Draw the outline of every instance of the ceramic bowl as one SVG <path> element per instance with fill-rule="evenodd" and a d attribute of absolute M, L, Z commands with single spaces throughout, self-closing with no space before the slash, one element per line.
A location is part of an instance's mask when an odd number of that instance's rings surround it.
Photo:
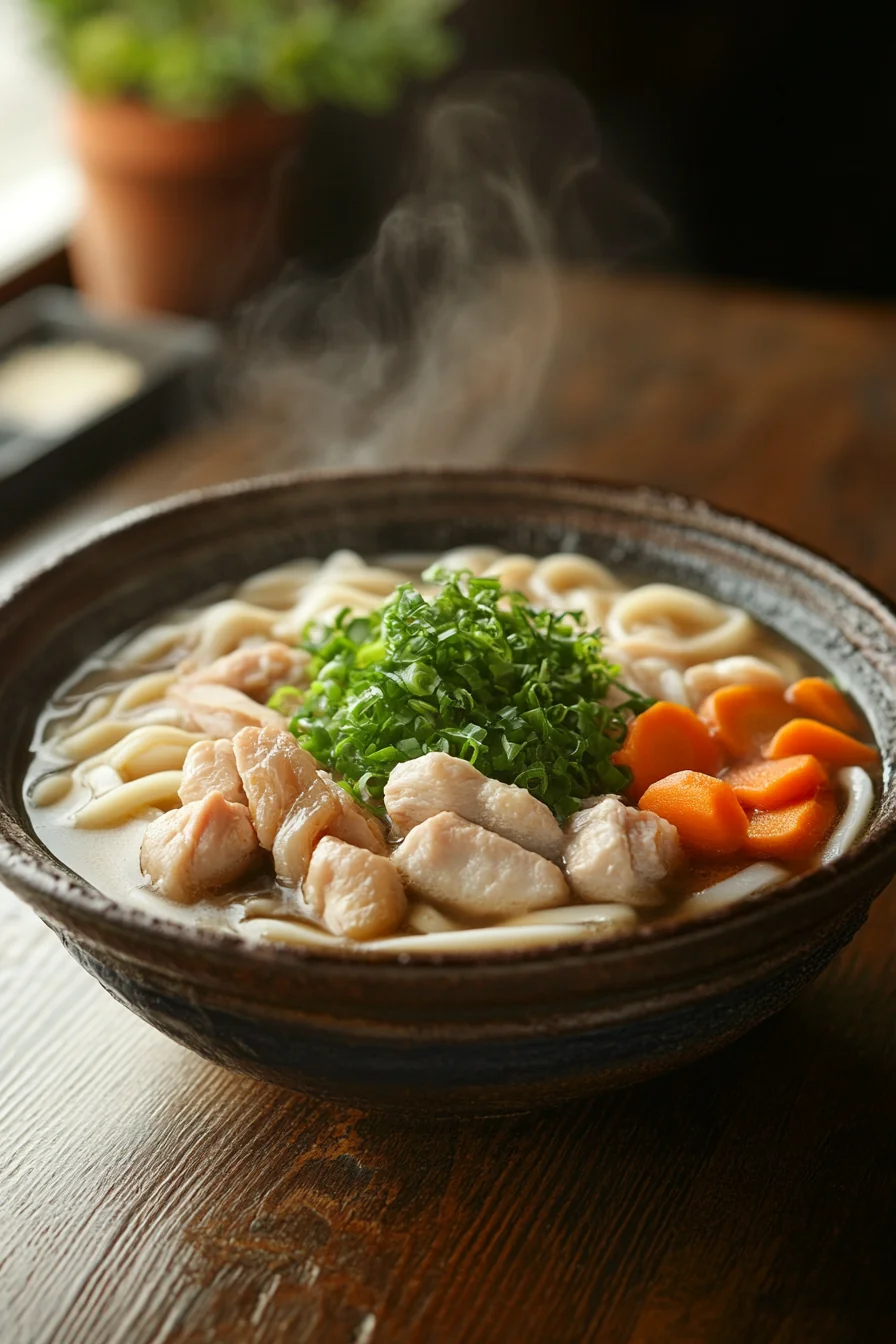
<path fill-rule="evenodd" d="M 0 608 L 0 695 L 5 727 L 0 743 L 0 876 L 52 926 L 72 954 L 116 997 L 173 1038 L 225 1066 L 354 1104 L 448 1112 L 520 1109 L 631 1082 L 687 1062 L 733 1039 L 786 1004 L 853 935 L 896 868 L 896 614 L 887 602 L 836 565 L 761 527 L 698 502 L 645 489 L 501 470 L 485 472 L 413 472 L 267 478 L 190 495 L 126 515 L 32 575 Z M 22 784 L 35 717 L 63 677 L 107 639 L 217 584 L 231 583 L 288 558 L 349 547 L 364 553 L 437 550 L 484 541 L 514 551 L 583 550 L 623 573 L 681 583 L 745 608 L 849 686 L 869 720 L 885 760 L 881 796 L 866 837 L 855 850 L 831 866 L 699 922 L 644 930 L 617 940 L 466 956 L 368 959 L 324 950 L 242 943 L 233 935 L 188 929 L 115 903 L 76 877 L 36 840 L 23 807 Z"/>

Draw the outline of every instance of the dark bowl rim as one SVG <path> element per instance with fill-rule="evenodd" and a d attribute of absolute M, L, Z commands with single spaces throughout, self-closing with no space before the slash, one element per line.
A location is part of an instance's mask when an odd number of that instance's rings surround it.
<path fill-rule="evenodd" d="M 610 959 L 642 947 L 706 939 L 729 925 L 765 915 L 781 899 L 806 905 L 843 877 L 856 882 L 896 846 L 896 817 L 877 837 L 863 840 L 833 863 L 787 880 L 738 903 L 680 921 L 662 920 L 620 935 L 474 952 L 369 952 L 363 945 L 307 946 L 269 941 L 248 942 L 233 931 L 199 928 L 122 904 L 69 871 L 35 835 L 34 839 L 47 858 L 34 860 L 15 842 L 0 834 L 0 877 L 30 903 L 80 913 L 96 926 L 108 925 L 125 935 L 136 935 L 159 950 L 191 946 L 233 966 L 276 968 L 282 972 L 315 964 L 350 966 L 364 976 L 385 969 L 467 968 L 504 967 L 535 962 L 555 964 L 595 957 Z M 131 508 L 50 549 L 0 592 L 0 611 L 20 601 L 42 577 L 106 539 L 163 516 L 172 516 L 239 496 L 257 495 L 309 481 L 334 486 L 358 478 L 381 482 L 401 479 L 467 481 L 500 475 L 509 484 L 560 484 L 686 506 L 680 521 L 699 531 L 711 517 L 730 520 L 751 530 L 741 541 L 752 549 L 760 539 L 783 542 L 865 592 L 896 621 L 896 601 L 829 556 L 782 531 L 697 496 L 634 482 L 588 475 L 513 467 L 456 468 L 440 466 L 337 470 L 300 468 L 201 487 Z M 18 831 L 25 830 L 15 813 L 0 802 L 0 810 Z"/>

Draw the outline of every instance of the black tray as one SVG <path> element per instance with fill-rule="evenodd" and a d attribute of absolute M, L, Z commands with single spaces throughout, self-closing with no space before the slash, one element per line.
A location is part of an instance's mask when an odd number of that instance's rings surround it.
<path fill-rule="evenodd" d="M 130 356 L 142 366 L 142 383 L 131 396 L 61 432 L 51 434 L 18 427 L 0 418 L 0 532 L 7 533 L 39 509 L 59 501 L 109 467 L 123 461 L 211 406 L 211 377 L 220 343 L 215 327 L 204 322 L 178 318 L 123 320 L 106 317 L 87 308 L 73 290 L 44 286 L 0 308 L 0 364 L 19 347 L 81 339 Z"/>

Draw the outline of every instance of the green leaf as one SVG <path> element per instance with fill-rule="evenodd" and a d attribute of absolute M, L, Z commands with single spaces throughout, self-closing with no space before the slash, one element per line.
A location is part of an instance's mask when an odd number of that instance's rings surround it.
<path fill-rule="evenodd" d="M 375 113 L 391 107 L 407 80 L 437 75 L 453 61 L 458 45 L 444 21 L 460 0 L 33 0 L 44 20 L 51 48 L 80 90 L 93 97 L 137 96 L 175 116 L 213 115 L 248 99 L 260 100 L 281 111 L 296 111 L 323 99 Z"/>
<path fill-rule="evenodd" d="M 139 85 L 146 75 L 148 60 L 139 29 L 126 15 L 109 13 L 88 18 L 76 26 L 70 35 L 67 45 L 68 57 L 77 83 L 84 92 L 95 97 L 109 97 Z"/>
<path fill-rule="evenodd" d="M 471 574 L 431 570 L 423 577 L 439 589 L 427 600 L 409 584 L 400 586 L 382 607 L 362 619 L 343 610 L 332 623 L 309 628 L 302 645 L 312 656 L 315 678 L 302 697 L 290 726 L 297 738 L 320 762 L 339 773 L 350 790 L 364 802 L 379 800 L 393 766 L 432 751 L 444 751 L 471 761 L 488 776 L 529 789 L 564 820 L 589 794 L 622 791 L 630 780 L 627 772 L 613 764 L 611 757 L 623 741 L 630 717 L 651 703 L 623 687 L 617 679 L 618 668 L 604 658 L 599 631 L 583 633 L 573 617 L 532 609 L 521 595 L 503 592 L 497 579 L 476 579 Z M 605 703 L 612 688 L 618 704 Z M 283 703 L 296 706 L 292 690 Z"/>

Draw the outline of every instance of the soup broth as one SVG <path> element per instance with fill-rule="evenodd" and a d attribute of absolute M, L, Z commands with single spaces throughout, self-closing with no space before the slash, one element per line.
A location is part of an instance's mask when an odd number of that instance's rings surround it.
<path fill-rule="evenodd" d="M 540 559 L 472 546 L 438 558 L 398 556 L 366 562 L 351 552 L 289 564 L 249 579 L 231 594 L 177 612 L 99 652 L 62 686 L 40 719 L 25 790 L 35 834 L 74 872 L 112 898 L 190 925 L 229 930 L 246 939 L 397 953 L 469 951 L 621 936 L 651 922 L 692 918 L 742 900 L 841 855 L 861 837 L 873 804 L 878 759 L 866 725 L 844 694 L 742 612 L 685 589 L 655 582 L 628 587 L 589 557 L 564 553 Z"/>

